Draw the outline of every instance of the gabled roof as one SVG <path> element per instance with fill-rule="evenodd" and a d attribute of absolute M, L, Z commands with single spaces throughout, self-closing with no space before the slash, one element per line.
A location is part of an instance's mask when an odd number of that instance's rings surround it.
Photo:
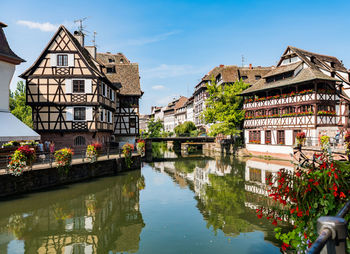
<path fill-rule="evenodd" d="M 113 54 L 109 53 L 97 53 L 97 60 L 104 64 L 105 68 L 111 67 L 115 67 L 115 73 L 108 73 L 107 74 L 105 70 L 105 76 L 109 79 L 111 83 L 120 83 L 121 85 L 119 94 L 123 95 L 136 96 L 142 96 L 143 92 L 141 91 L 140 84 L 139 68 L 137 63 L 132 63 L 121 53 Z"/>
<path fill-rule="evenodd" d="M 32 66 L 27 69 L 24 73 L 19 76 L 23 78 L 27 77 L 33 73 L 40 63 L 41 60 L 44 55 L 51 45 L 55 40 L 55 39 L 62 30 L 66 33 L 73 44 L 81 55 L 83 60 L 84 60 L 88 67 L 90 67 L 94 73 L 98 76 L 105 78 L 105 75 L 100 71 L 100 67 L 98 63 L 95 59 L 93 59 L 89 52 L 82 46 L 80 44 L 76 38 L 62 25 L 61 25 L 56 32 L 44 49 L 39 56 Z"/>
<path fill-rule="evenodd" d="M 1 22 L 0 23 L 0 60 L 3 61 L 14 64 L 20 64 L 21 62 L 25 62 L 25 60 L 24 60 L 15 54 L 11 49 L 6 38 L 3 28 L 7 27 L 7 25 Z"/>
<path fill-rule="evenodd" d="M 347 69 L 343 65 L 336 57 L 321 55 L 290 46 L 288 46 L 281 58 L 276 68 L 272 70 L 264 76 L 264 78 L 260 80 L 253 85 L 241 93 L 242 95 L 273 88 L 277 88 L 315 80 L 324 80 L 336 82 L 340 80 L 324 73 L 340 71 L 348 73 Z M 266 82 L 266 78 L 289 72 L 294 71 L 294 73 L 291 77 L 271 82 Z M 283 60 L 289 57 L 299 57 L 300 60 L 294 63 L 282 65 Z M 340 79 L 348 83 L 343 77 L 339 76 Z"/>
<path fill-rule="evenodd" d="M 185 106 L 188 100 L 189 99 L 183 96 L 181 96 L 178 101 L 177 101 L 175 105 L 175 109 L 177 109 L 181 108 Z"/>

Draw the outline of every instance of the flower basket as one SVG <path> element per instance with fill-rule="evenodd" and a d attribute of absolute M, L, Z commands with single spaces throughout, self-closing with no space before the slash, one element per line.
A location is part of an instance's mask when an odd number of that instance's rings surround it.
<path fill-rule="evenodd" d="M 130 168 L 132 163 L 132 153 L 134 149 L 134 145 L 130 144 L 131 143 L 128 143 L 124 144 L 122 148 L 124 150 L 122 151 L 125 158 L 125 162 L 127 167 Z"/>
<path fill-rule="evenodd" d="M 96 162 L 98 157 L 100 156 L 102 148 L 102 145 L 98 143 L 93 143 L 95 144 L 88 145 L 86 151 L 86 156 L 90 161 L 91 163 Z"/>
<path fill-rule="evenodd" d="M 72 162 L 72 157 L 74 153 L 73 153 L 72 149 L 68 148 L 64 148 L 55 152 L 54 157 L 57 164 L 57 168 L 58 168 L 65 171 L 65 173 L 68 173 L 69 168 Z"/>
<path fill-rule="evenodd" d="M 143 140 L 138 140 L 136 147 L 138 152 L 142 157 L 145 156 L 145 141 Z"/>
<path fill-rule="evenodd" d="M 296 134 L 296 138 L 298 147 L 300 147 L 304 145 L 305 144 L 306 136 L 305 132 L 299 132 Z"/>
<path fill-rule="evenodd" d="M 20 176 L 23 172 L 26 166 L 31 166 L 35 159 L 36 158 L 35 153 L 35 149 L 30 147 L 26 145 L 27 146 L 22 146 L 17 149 L 10 158 L 10 161 L 7 167 L 9 173 L 16 176 Z"/>

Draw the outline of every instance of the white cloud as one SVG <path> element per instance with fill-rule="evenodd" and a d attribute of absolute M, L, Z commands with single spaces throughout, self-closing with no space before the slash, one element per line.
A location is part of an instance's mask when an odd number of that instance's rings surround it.
<path fill-rule="evenodd" d="M 48 22 L 42 23 L 30 21 L 24 20 L 19 20 L 18 19 L 17 24 L 25 26 L 31 29 L 38 29 L 45 32 L 51 32 L 56 31 L 59 26 L 59 25 L 52 24 Z"/>
<path fill-rule="evenodd" d="M 153 88 L 151 89 L 156 90 L 163 90 L 165 87 L 162 85 L 156 85 L 151 87 Z"/>
<path fill-rule="evenodd" d="M 140 46 L 164 40 L 168 38 L 170 36 L 180 33 L 180 31 L 171 31 L 171 32 L 160 34 L 150 37 L 146 37 L 137 39 L 133 39 L 127 40 L 125 44 L 131 46 Z"/>
<path fill-rule="evenodd" d="M 200 68 L 189 65 L 172 65 L 162 64 L 158 66 L 153 68 L 143 70 L 143 77 L 146 78 L 169 78 L 188 75 L 203 74 L 207 69 L 206 67 Z"/>

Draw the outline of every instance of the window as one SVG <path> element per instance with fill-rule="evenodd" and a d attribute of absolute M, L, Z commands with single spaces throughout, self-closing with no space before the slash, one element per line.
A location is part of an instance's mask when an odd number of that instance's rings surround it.
<path fill-rule="evenodd" d="M 106 85 L 107 84 L 103 83 L 101 85 L 101 91 L 102 89 L 101 94 L 104 96 L 106 96 Z"/>
<path fill-rule="evenodd" d="M 125 62 L 124 61 L 123 59 L 120 59 L 120 62 L 121 64 Z"/>
<path fill-rule="evenodd" d="M 260 144 L 261 138 L 261 132 L 259 131 L 249 131 L 249 143 L 253 143 Z"/>
<path fill-rule="evenodd" d="M 79 136 L 75 138 L 74 141 L 74 146 L 85 146 L 86 144 L 86 142 L 85 137 L 81 136 Z"/>
<path fill-rule="evenodd" d="M 68 66 L 68 55 L 64 54 L 65 55 L 61 54 L 58 54 L 57 57 L 57 66 Z"/>
<path fill-rule="evenodd" d="M 247 76 L 243 76 L 241 77 L 243 81 L 248 79 L 248 77 Z"/>
<path fill-rule="evenodd" d="M 109 63 L 111 63 L 115 62 L 115 59 L 110 58 L 108 59 Z"/>
<path fill-rule="evenodd" d="M 136 118 L 130 118 L 129 121 L 130 128 L 135 128 L 136 126 Z"/>
<path fill-rule="evenodd" d="M 115 66 L 111 67 L 107 67 L 106 69 L 107 73 L 115 73 L 116 72 L 115 67 Z"/>
<path fill-rule="evenodd" d="M 257 80 L 261 79 L 261 76 L 259 75 L 255 75 L 255 80 Z"/>
<path fill-rule="evenodd" d="M 105 121 L 105 116 L 104 111 L 106 110 L 102 109 L 100 111 L 100 121 L 103 122 Z"/>
<path fill-rule="evenodd" d="M 113 95 L 114 91 L 110 88 L 109 93 L 109 99 L 112 100 L 113 100 Z"/>
<path fill-rule="evenodd" d="M 86 120 L 86 108 L 84 107 L 74 107 L 74 120 Z"/>
<path fill-rule="evenodd" d="M 284 145 L 285 143 L 285 134 L 284 130 L 278 130 L 277 133 L 277 138 L 278 144 Z"/>
<path fill-rule="evenodd" d="M 112 118 L 111 120 L 112 116 L 112 115 L 110 111 L 107 111 L 107 122 L 110 123 L 112 122 Z"/>
<path fill-rule="evenodd" d="M 266 130 L 265 133 L 265 144 L 271 144 L 271 130 Z"/>
<path fill-rule="evenodd" d="M 83 80 L 73 80 L 73 93 L 84 93 L 85 91 L 85 81 Z"/>

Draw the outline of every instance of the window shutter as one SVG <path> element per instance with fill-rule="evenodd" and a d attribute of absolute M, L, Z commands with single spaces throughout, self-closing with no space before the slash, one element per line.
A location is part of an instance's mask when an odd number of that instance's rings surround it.
<path fill-rule="evenodd" d="M 74 67 L 74 54 L 68 54 L 68 66 L 70 67 Z"/>
<path fill-rule="evenodd" d="M 92 80 L 90 79 L 85 79 L 85 93 L 89 93 L 88 94 L 92 93 Z"/>
<path fill-rule="evenodd" d="M 114 101 L 115 99 L 114 100 L 115 96 L 115 93 L 112 89 L 112 96 L 111 100 Z"/>
<path fill-rule="evenodd" d="M 50 63 L 51 67 L 53 67 L 57 66 L 57 55 L 55 53 L 51 53 L 50 56 Z"/>
<path fill-rule="evenodd" d="M 70 79 L 66 79 L 65 82 L 65 90 L 66 94 L 72 93 L 72 80 Z"/>
<path fill-rule="evenodd" d="M 88 121 L 92 121 L 93 119 L 93 107 L 86 107 L 86 120 Z"/>
<path fill-rule="evenodd" d="M 66 121 L 72 121 L 73 119 L 73 107 L 66 107 Z"/>
<path fill-rule="evenodd" d="M 109 123 L 112 123 L 112 112 L 110 111 L 108 111 L 109 117 Z"/>
<path fill-rule="evenodd" d="M 104 93 L 105 97 L 108 97 L 107 90 L 107 85 L 105 85 L 104 88 L 105 88 Z"/>

